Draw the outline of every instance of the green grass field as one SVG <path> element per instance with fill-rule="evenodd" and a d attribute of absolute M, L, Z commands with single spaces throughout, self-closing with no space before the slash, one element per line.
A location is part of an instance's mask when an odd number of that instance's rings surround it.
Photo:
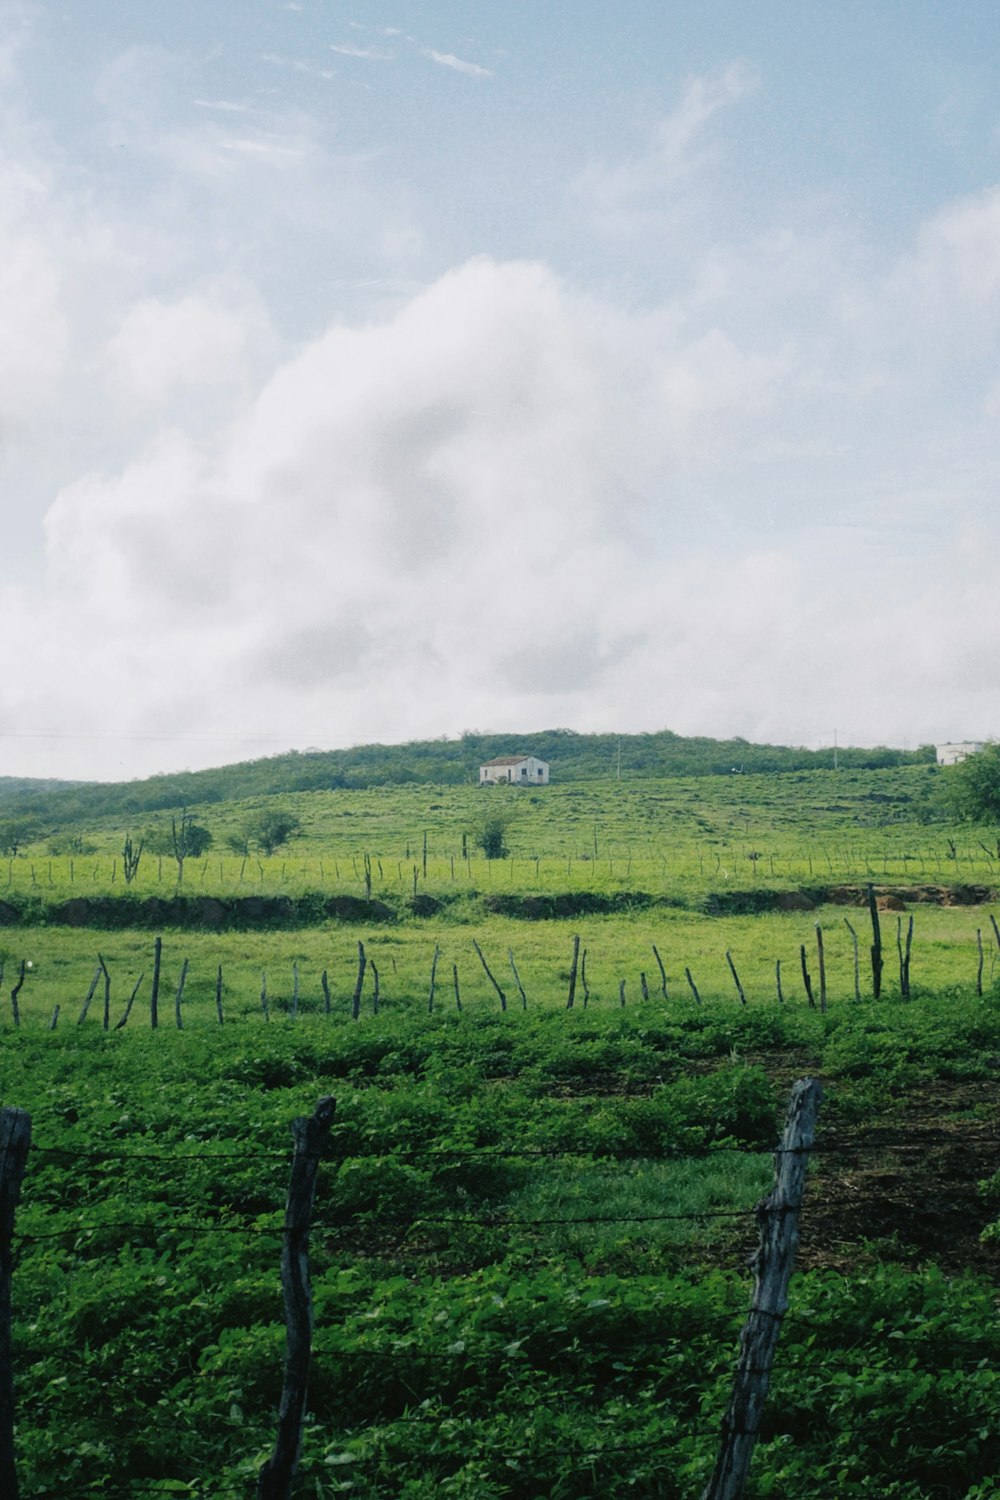
<path fill-rule="evenodd" d="M 1000 1197 L 1000 952 L 991 919 L 996 853 L 991 834 L 935 820 L 937 772 L 920 765 L 876 772 L 813 772 L 551 787 L 518 802 L 508 859 L 485 861 L 469 835 L 491 792 L 422 786 L 284 796 L 303 832 L 272 859 L 234 858 L 224 841 L 261 802 L 192 808 L 216 842 L 184 871 L 187 927 L 160 922 L 141 903 L 176 894 L 176 865 L 145 855 L 128 903 L 120 863 L 127 818 L 73 829 L 77 853 L 30 844 L 0 875 L 0 1093 L 33 1117 L 33 1143 L 16 1224 L 15 1352 L 21 1492 L 39 1499 L 165 1495 L 248 1500 L 274 1434 L 284 1346 L 278 1263 L 291 1121 L 327 1093 L 338 1100 L 312 1235 L 316 1349 L 296 1500 L 579 1499 L 609 1494 L 697 1500 L 711 1470 L 749 1287 L 747 1261 L 791 1079 L 814 1073 L 826 1087 L 792 1299 L 747 1497 L 983 1500 L 1000 1492 L 998 1261 Z M 904 910 L 882 910 L 883 991 L 873 999 L 865 885 L 902 892 Z M 303 897 L 307 920 L 234 917 L 233 897 Z M 64 923 L 59 903 L 107 898 L 118 925 Z M 157 1031 L 149 1023 L 155 937 L 163 938 Z M 352 920 L 330 918 L 315 896 L 356 897 Z M 898 957 L 913 918 L 909 1000 L 903 997 Z M 351 1019 L 361 943 L 367 958 L 357 1020 Z M 223 930 L 207 930 L 199 900 L 215 901 Z M 580 942 L 573 1011 L 567 1009 L 575 938 Z"/>

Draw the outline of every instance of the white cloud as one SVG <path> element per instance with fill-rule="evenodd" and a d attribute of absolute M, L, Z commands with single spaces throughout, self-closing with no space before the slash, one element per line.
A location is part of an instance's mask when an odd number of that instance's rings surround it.
<path fill-rule="evenodd" d="M 466 60 L 460 58 L 450 53 L 443 53 L 423 46 L 420 50 L 422 55 L 442 66 L 475 77 L 488 77 L 493 76 L 491 70 Z"/>
<path fill-rule="evenodd" d="M 349 43 L 331 44 L 330 50 L 338 54 L 363 60 L 387 61 L 392 59 L 392 54 L 381 49 L 368 47 L 364 47 Z"/>
<path fill-rule="evenodd" d="M 756 71 L 743 62 L 734 62 L 717 72 L 689 79 L 676 106 L 659 121 L 644 148 L 631 157 L 615 163 L 594 163 L 579 177 L 575 189 L 608 227 L 628 228 L 651 209 L 662 205 L 664 195 L 674 192 L 712 160 L 705 136 L 710 122 L 720 112 L 751 94 L 759 86 Z"/>
<path fill-rule="evenodd" d="M 158 299 L 145 299 L 133 305 L 107 347 L 109 380 L 119 400 L 146 405 L 162 403 L 179 386 L 199 386 L 228 384 L 241 377 L 248 336 L 247 309 L 232 310 L 205 296 L 188 295 L 170 304 Z"/>
<path fill-rule="evenodd" d="M 906 591 L 878 593 L 849 532 L 840 557 L 810 524 L 763 549 L 740 538 L 738 492 L 710 553 L 671 539 L 669 469 L 677 461 L 706 474 L 720 456 L 709 452 L 698 469 L 698 430 L 732 455 L 759 435 L 742 431 L 748 413 L 776 414 L 799 370 L 787 354 L 744 350 L 719 329 L 648 365 L 634 322 L 575 295 L 542 266 L 478 259 L 441 278 L 387 320 L 352 329 L 338 325 L 282 364 L 240 418 L 204 445 L 168 432 L 116 475 L 95 475 L 63 490 L 48 516 L 49 574 L 45 594 L 0 594 L 0 622 L 13 665 L 0 684 L 0 717 L 99 732 L 111 701 L 123 733 L 158 729 L 213 737 L 199 753 L 217 760 L 247 753 L 241 735 L 287 725 L 289 743 L 330 743 L 455 732 L 474 722 L 653 728 L 780 738 L 820 737 L 852 720 L 876 739 L 948 730 L 950 717 L 980 732 L 975 709 L 1000 689 L 1000 668 L 990 650 L 970 652 L 970 642 L 995 639 L 1000 613 L 985 546 L 939 550 L 932 573 L 917 566 Z M 148 302 L 133 310 L 115 346 L 123 377 L 148 378 L 150 399 L 189 379 L 220 378 L 212 360 L 227 343 L 238 360 L 238 320 L 194 297 L 172 307 Z M 656 543 L 628 518 L 630 474 L 660 471 Z M 171 759 L 161 743 L 132 742 L 131 767 L 149 770 Z"/>

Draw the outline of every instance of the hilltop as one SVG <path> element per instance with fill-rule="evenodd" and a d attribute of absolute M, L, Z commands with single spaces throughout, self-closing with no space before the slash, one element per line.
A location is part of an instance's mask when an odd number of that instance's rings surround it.
<path fill-rule="evenodd" d="M 828 769 L 833 767 L 835 751 L 753 744 L 741 738 L 725 740 L 680 736 L 667 730 L 635 735 L 586 734 L 556 729 L 524 734 L 465 734 L 459 738 L 418 741 L 392 746 L 375 744 L 330 751 L 295 751 L 207 770 L 167 774 L 121 783 L 60 782 L 0 777 L 0 817 L 38 819 L 51 827 L 118 814 L 133 815 L 175 807 L 302 792 L 414 784 L 467 785 L 477 782 L 479 764 L 496 756 L 525 752 L 549 761 L 558 784 L 611 779 L 617 776 L 636 778 Z M 876 769 L 934 762 L 933 746 L 913 750 L 839 748 L 835 754 L 844 769 Z"/>

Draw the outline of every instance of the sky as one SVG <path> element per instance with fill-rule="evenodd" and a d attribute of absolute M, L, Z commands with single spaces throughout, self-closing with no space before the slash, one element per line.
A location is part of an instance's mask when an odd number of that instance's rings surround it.
<path fill-rule="evenodd" d="M 316 747 L 534 729 L 699 734 L 815 746 L 989 739 L 1000 732 L 1000 96 L 996 0 L 698 0 L 354 0 L 0 0 L 0 775 L 119 779 Z"/>

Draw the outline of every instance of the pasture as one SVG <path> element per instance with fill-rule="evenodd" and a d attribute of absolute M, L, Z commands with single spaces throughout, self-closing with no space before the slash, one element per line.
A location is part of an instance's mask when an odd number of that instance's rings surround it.
<path fill-rule="evenodd" d="M 147 906 L 176 896 L 176 865 L 147 856 L 125 892 L 122 819 L 50 832 L 8 860 L 1 942 L 0 1082 L 4 1103 L 30 1111 L 34 1132 L 15 1230 L 14 1342 L 21 1491 L 34 1497 L 172 1495 L 217 1500 L 251 1496 L 274 1435 L 284 1344 L 279 1268 L 291 1121 L 329 1093 L 337 1107 L 319 1178 L 311 1252 L 316 1322 L 314 1359 L 296 1498 L 519 1500 L 623 1494 L 696 1500 L 712 1469 L 750 1286 L 747 1264 L 791 1080 L 812 1073 L 825 1087 L 791 1299 L 747 1496 L 983 1500 L 1000 1485 L 998 1273 L 1000 996 L 991 838 L 941 819 L 933 768 L 550 787 L 518 804 L 507 859 L 484 860 L 471 837 L 487 791 L 417 786 L 283 796 L 303 831 L 271 858 L 233 856 L 224 841 L 261 802 L 194 807 L 214 846 L 184 868 L 185 905 Z M 866 884 L 899 893 L 880 914 L 885 965 L 880 998 L 873 997 Z M 157 1028 L 150 1027 L 155 938 L 161 938 Z M 235 903 L 251 896 L 290 904 L 253 910 Z M 908 987 L 899 967 L 913 917 Z M 52 853 L 48 841 L 69 834 L 77 849 Z M 349 921 L 323 902 L 351 897 Z"/>

